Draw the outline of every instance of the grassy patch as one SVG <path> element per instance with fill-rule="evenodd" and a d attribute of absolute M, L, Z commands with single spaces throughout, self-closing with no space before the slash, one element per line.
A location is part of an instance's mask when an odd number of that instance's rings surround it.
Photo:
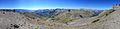
<path fill-rule="evenodd" d="M 66 18 L 58 21 L 62 23 L 72 22 L 72 21 L 76 19 Z"/>
<path fill-rule="evenodd" d="M 35 29 L 40 29 L 38 25 Z"/>

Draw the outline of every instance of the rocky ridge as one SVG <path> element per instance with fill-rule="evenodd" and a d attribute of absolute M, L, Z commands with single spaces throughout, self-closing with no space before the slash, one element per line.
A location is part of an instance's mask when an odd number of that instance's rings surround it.
<path fill-rule="evenodd" d="M 26 17 L 26 14 L 22 14 L 20 13 L 14 12 L 0 11 L 0 29 L 120 29 L 119 26 L 120 28 L 120 20 L 119 22 L 120 14 L 119 16 L 120 12 L 119 14 L 120 10 L 111 10 L 113 9 L 104 11 L 98 15 L 96 16 L 95 17 L 93 11 L 82 11 L 84 12 L 80 11 L 70 11 L 69 13 L 69 11 L 62 13 L 61 13 L 56 16 L 51 18 L 45 17 L 41 18 L 34 16 L 34 18 L 30 16 L 32 16 L 33 15 L 28 15 L 28 13 Z"/>

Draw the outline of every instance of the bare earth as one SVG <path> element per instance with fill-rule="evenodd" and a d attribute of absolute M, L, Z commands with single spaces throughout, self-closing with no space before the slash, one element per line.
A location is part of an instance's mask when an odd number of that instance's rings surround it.
<path fill-rule="evenodd" d="M 66 21 L 62 22 L 60 21 L 62 20 L 57 21 L 51 22 L 48 20 L 44 20 L 40 18 L 37 18 L 33 19 L 25 16 L 25 15 L 18 13 L 14 12 L 10 12 L 0 11 L 0 29 L 120 29 L 120 10 L 111 11 L 113 10 L 109 11 L 105 11 L 100 14 L 97 16 L 93 17 L 81 18 L 77 18 L 77 16 L 73 19 L 77 19 L 76 20 L 69 22 L 69 20 L 66 24 Z M 72 16 L 76 15 L 76 13 L 70 15 L 70 16 L 68 17 L 64 18 L 63 16 L 63 18 L 62 17 L 64 14 L 64 13 L 62 14 L 58 16 L 57 15 L 55 19 L 61 17 L 61 20 L 62 19 L 65 19 L 68 18 L 66 19 L 71 18 L 73 17 L 70 17 L 71 15 Z M 68 15 L 69 14 L 65 14 L 66 15 L 64 16 Z M 69 12 L 72 13 L 74 12 Z"/>

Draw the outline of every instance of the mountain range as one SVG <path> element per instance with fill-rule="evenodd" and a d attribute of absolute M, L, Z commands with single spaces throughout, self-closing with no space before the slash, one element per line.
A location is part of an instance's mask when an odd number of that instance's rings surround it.
<path fill-rule="evenodd" d="M 47 17 L 53 17 L 58 15 L 59 14 L 66 12 L 78 10 L 79 11 L 90 11 L 94 13 L 94 17 L 95 16 L 99 14 L 103 11 L 105 10 L 95 10 L 83 9 L 44 9 L 40 10 L 42 9 L 34 10 L 22 9 L 0 9 L 0 11 L 9 11 L 21 13 L 33 13 L 40 16 Z"/>
<path fill-rule="evenodd" d="M 120 29 L 119 26 L 120 28 L 120 18 L 119 20 L 120 16 L 120 12 L 119 14 L 120 10 L 111 9 L 109 10 L 98 10 L 84 9 L 48 9 L 40 10 L 42 9 L 38 10 L 34 10 L 20 9 L 0 9 L 0 29 Z"/>

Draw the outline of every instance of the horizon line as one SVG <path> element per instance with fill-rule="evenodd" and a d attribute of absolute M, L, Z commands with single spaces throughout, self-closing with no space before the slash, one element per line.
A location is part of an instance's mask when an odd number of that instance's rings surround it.
<path fill-rule="evenodd" d="M 45 9 L 88 9 L 99 10 L 103 10 L 111 9 L 113 8 L 101 9 L 89 8 L 0 8 L 1 9 L 22 9 L 33 10 L 37 10 L 42 9 L 40 10 Z"/>

